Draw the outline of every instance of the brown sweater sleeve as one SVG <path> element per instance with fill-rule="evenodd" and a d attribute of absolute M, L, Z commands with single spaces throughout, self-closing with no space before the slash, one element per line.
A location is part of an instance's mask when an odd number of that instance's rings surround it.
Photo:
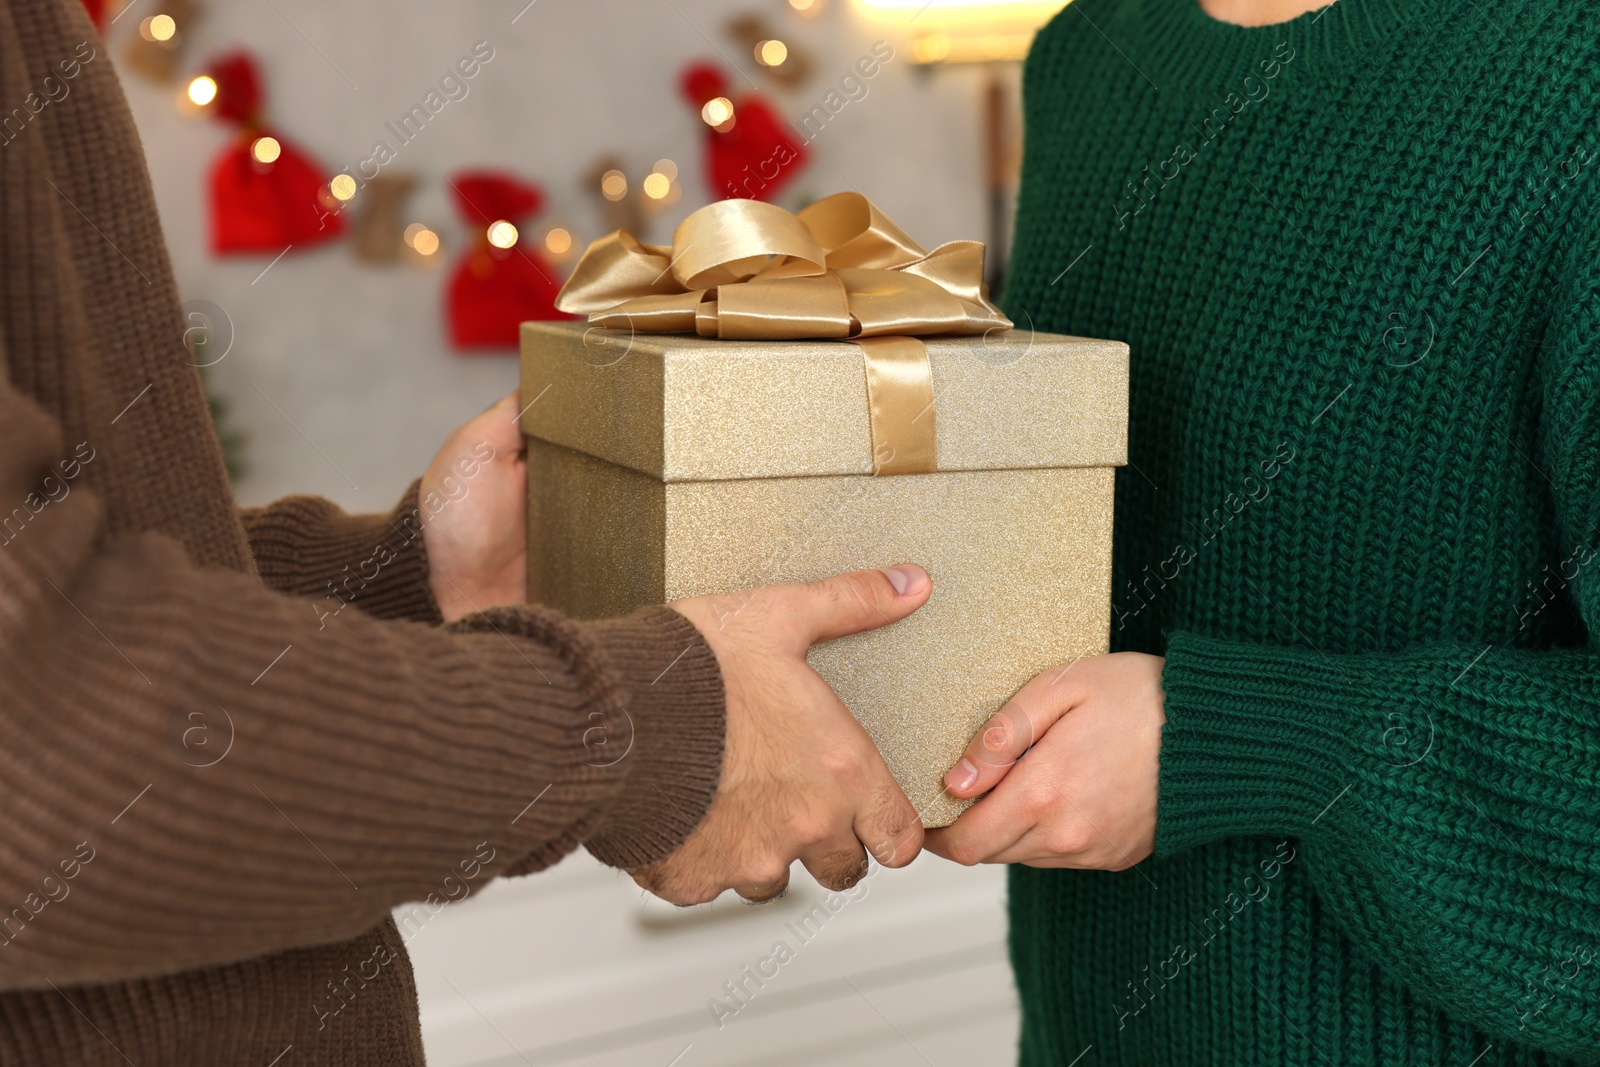
<path fill-rule="evenodd" d="M 719 771 L 723 737 L 721 677 L 713 653 L 686 619 L 662 607 L 604 623 L 578 624 L 538 609 L 499 609 L 443 629 L 348 611 L 321 618 L 314 601 L 285 596 L 245 573 L 195 566 L 179 544 L 159 533 L 106 536 L 101 501 L 83 481 L 65 493 L 59 471 L 66 450 L 55 420 L 0 378 L 0 513 L 12 519 L 0 539 L 0 800 L 8 822 L 0 850 L 0 989 L 115 980 L 178 971 L 357 935 L 400 903 L 446 893 L 443 880 L 492 854 L 479 877 L 538 869 L 584 842 L 605 862 L 633 866 L 665 856 L 691 831 L 709 805 Z"/>
<path fill-rule="evenodd" d="M 350 515 L 323 498 L 299 495 L 287 497 L 266 506 L 241 509 L 240 513 L 261 578 L 274 590 L 318 600 L 321 612 L 337 615 L 350 605 L 376 617 L 437 624 L 443 620 L 428 581 L 428 562 L 420 530 L 423 518 L 418 502 L 419 482 L 413 482 L 398 505 L 387 515 Z"/>

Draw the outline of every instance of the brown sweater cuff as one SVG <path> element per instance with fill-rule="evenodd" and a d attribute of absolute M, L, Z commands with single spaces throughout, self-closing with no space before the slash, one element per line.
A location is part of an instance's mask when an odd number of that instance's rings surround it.
<path fill-rule="evenodd" d="M 689 621 L 668 607 L 648 607 L 620 619 L 579 623 L 540 606 L 499 606 L 449 624 L 452 633 L 496 633 L 502 640 L 529 639 L 563 657 L 577 682 L 583 719 L 573 724 L 573 741 L 583 752 L 566 757 L 573 779 L 604 783 L 602 800 L 564 835 L 530 840 L 526 848 L 512 842 L 515 858 L 504 873 L 516 877 L 547 868 L 582 842 L 602 862 L 631 871 L 668 857 L 694 831 L 709 809 L 719 782 L 724 745 L 725 701 L 720 666 L 706 641 Z"/>
<path fill-rule="evenodd" d="M 292 495 L 263 508 L 244 509 L 241 514 L 261 578 L 272 588 L 291 595 L 315 597 L 318 616 L 325 618 L 353 606 L 374 617 L 438 624 L 443 620 L 429 584 L 429 567 L 421 530 L 423 518 L 418 502 L 419 481 L 411 484 L 399 503 L 388 515 L 349 515 L 324 498 Z"/>
<path fill-rule="evenodd" d="M 702 821 L 715 796 L 722 764 L 725 732 L 725 695 L 720 667 L 711 648 L 693 624 L 672 609 L 658 606 L 640 610 L 629 617 L 587 624 L 619 682 L 618 691 L 629 737 L 608 736 L 617 732 L 593 727 L 586 739 L 592 760 L 627 769 L 623 789 L 584 844 L 604 864 L 631 870 L 659 861 L 674 852 Z"/>

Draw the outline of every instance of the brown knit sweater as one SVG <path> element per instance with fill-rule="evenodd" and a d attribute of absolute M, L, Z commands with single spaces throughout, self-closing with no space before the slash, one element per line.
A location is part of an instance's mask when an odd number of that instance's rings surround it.
<path fill-rule="evenodd" d="M 179 306 L 138 141 L 104 47 L 75 0 L 0 0 L 0 424 L 0 837 L 0 1065 L 420 1065 L 415 987 L 391 909 L 405 902 L 461 898 L 494 876 L 537 871 L 583 843 L 604 862 L 631 867 L 666 856 L 694 827 L 714 794 L 723 743 L 721 676 L 712 653 L 685 619 L 661 607 L 618 621 L 578 625 L 536 608 L 504 608 L 440 629 L 410 499 L 389 517 L 351 518 L 325 502 L 301 497 L 240 514 L 233 504 L 202 392 L 182 340 Z M 330 582 L 352 606 L 331 614 Z"/>

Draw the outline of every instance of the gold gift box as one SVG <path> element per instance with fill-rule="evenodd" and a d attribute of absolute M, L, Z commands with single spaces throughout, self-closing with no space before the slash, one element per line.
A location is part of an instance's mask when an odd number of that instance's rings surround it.
<path fill-rule="evenodd" d="M 623 614 L 644 605 L 911 561 L 926 568 L 935 583 L 929 603 L 906 621 L 814 647 L 809 661 L 861 721 L 928 826 L 948 825 L 968 804 L 945 793 L 941 779 L 985 719 L 1039 671 L 1108 649 L 1114 467 L 1126 463 L 1127 345 L 1019 330 L 974 337 L 927 338 L 937 424 L 937 472 L 875 477 L 862 351 L 852 344 L 824 341 L 731 341 L 597 329 L 580 323 L 530 322 L 522 326 L 522 427 L 529 440 L 529 598 L 584 619 Z"/>

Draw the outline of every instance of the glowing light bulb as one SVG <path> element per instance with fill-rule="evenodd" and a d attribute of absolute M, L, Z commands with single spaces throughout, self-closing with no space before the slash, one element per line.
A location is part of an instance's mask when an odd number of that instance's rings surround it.
<path fill-rule="evenodd" d="M 705 123 L 714 128 L 723 126 L 734 118 L 734 111 L 732 103 L 727 97 L 716 97 L 706 102 L 702 109 L 701 116 Z"/>
<path fill-rule="evenodd" d="M 424 226 L 419 229 L 409 242 L 418 253 L 424 256 L 431 256 L 440 248 L 440 242 L 438 236 L 431 230 Z"/>
<path fill-rule="evenodd" d="M 274 137 L 264 136 L 257 139 L 252 143 L 251 150 L 252 156 L 259 162 L 263 164 L 269 164 L 277 160 L 281 154 L 281 145 Z"/>
<path fill-rule="evenodd" d="M 558 256 L 566 253 L 572 246 L 572 236 L 565 228 L 557 227 L 552 229 L 545 235 L 545 243 L 548 250 L 553 254 Z"/>
<path fill-rule="evenodd" d="M 916 39 L 913 45 L 914 59 L 920 63 L 929 63 L 940 62 L 949 56 L 951 49 L 950 39 L 943 34 L 933 33 Z"/>
<path fill-rule="evenodd" d="M 678 175 L 678 169 L 675 163 L 669 159 L 660 159 L 654 164 L 653 171 L 662 175 L 667 178 L 669 182 L 676 179 Z"/>
<path fill-rule="evenodd" d="M 497 248 L 506 249 L 513 247 L 518 241 L 518 231 L 513 224 L 505 220 L 498 220 L 489 226 L 487 232 L 487 240 Z"/>
<path fill-rule="evenodd" d="M 330 182 L 330 190 L 335 198 L 341 201 L 348 201 L 356 194 L 358 187 L 356 182 L 350 175 L 341 173 L 335 176 Z"/>
<path fill-rule="evenodd" d="M 606 199 L 612 201 L 619 201 L 627 194 L 628 184 L 626 176 L 619 170 L 613 169 L 605 172 L 601 180 L 601 190 Z"/>
<path fill-rule="evenodd" d="M 642 184 L 643 191 L 649 198 L 657 200 L 663 199 L 668 193 L 671 183 L 665 175 L 654 172 L 645 178 Z"/>
<path fill-rule="evenodd" d="M 176 35 L 176 23 L 172 16 L 164 14 L 158 14 L 146 18 L 140 23 L 139 30 L 140 34 L 145 40 L 155 42 L 168 42 Z"/>
<path fill-rule="evenodd" d="M 774 39 L 759 42 L 756 48 L 756 60 L 764 66 L 773 67 L 780 66 L 787 60 L 788 50 L 784 42 Z"/>
<path fill-rule="evenodd" d="M 209 76 L 202 75 L 193 79 L 189 84 L 187 92 L 188 98 L 195 104 L 199 106 L 206 106 L 215 99 L 218 90 L 217 83 Z"/>
<path fill-rule="evenodd" d="M 788 0 L 789 6 L 794 10 L 798 12 L 811 12 L 816 5 L 816 0 Z"/>

